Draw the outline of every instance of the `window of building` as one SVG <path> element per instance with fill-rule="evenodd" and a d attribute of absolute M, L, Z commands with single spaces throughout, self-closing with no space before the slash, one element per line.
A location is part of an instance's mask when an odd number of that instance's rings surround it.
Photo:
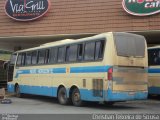
<path fill-rule="evenodd" d="M 89 42 L 85 44 L 85 49 L 84 60 L 89 61 L 90 60 L 94 60 L 95 46 L 95 42 Z"/>
<path fill-rule="evenodd" d="M 33 51 L 32 54 L 32 65 L 38 64 L 37 63 L 37 51 Z"/>

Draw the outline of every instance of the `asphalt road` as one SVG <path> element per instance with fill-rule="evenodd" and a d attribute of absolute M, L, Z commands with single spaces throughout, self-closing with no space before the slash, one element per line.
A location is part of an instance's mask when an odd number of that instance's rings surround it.
<path fill-rule="evenodd" d="M 81 107 L 77 107 L 70 105 L 65 106 L 58 103 L 57 99 L 48 97 L 40 96 L 35 96 L 27 95 L 23 98 L 17 98 L 12 95 L 13 96 L 9 95 L 11 96 L 6 97 L 12 100 L 12 104 L 0 104 L 0 112 L 1 114 L 5 113 L 16 114 L 100 114 L 98 113 L 103 114 L 128 114 L 151 113 L 156 113 L 160 114 L 160 97 L 155 97 L 151 99 L 139 101 L 117 102 L 112 106 L 105 106 L 104 104 L 100 104 L 92 103 L 88 102 L 85 106 Z"/>

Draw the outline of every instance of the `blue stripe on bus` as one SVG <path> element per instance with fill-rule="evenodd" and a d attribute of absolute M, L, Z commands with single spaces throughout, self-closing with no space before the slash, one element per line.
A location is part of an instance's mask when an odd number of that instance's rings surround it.
<path fill-rule="evenodd" d="M 148 73 L 160 73 L 160 68 L 149 68 L 148 71 Z"/>
<path fill-rule="evenodd" d="M 17 77 L 18 79 L 19 75 L 24 74 L 55 74 L 62 73 L 66 73 L 66 68 L 49 68 L 45 69 L 34 69 L 22 70 L 18 70 L 15 76 L 16 79 Z M 91 66 L 87 67 L 71 67 L 70 69 L 70 73 L 94 73 L 107 72 L 108 70 L 111 66 Z"/>
<path fill-rule="evenodd" d="M 53 74 L 66 73 L 66 68 L 49 68 L 47 69 L 34 69 L 22 70 L 18 70 L 16 74 L 15 78 L 18 78 L 20 74 Z"/>
<path fill-rule="evenodd" d="M 108 70 L 111 66 L 90 66 L 88 67 L 71 67 L 70 72 L 71 73 L 90 73 L 103 72 L 107 72 Z"/>
<path fill-rule="evenodd" d="M 103 96 L 105 97 L 99 97 L 93 96 L 93 90 L 83 89 L 78 89 L 80 90 L 81 98 L 82 100 L 89 101 L 121 101 L 132 100 L 147 99 L 148 93 L 146 92 L 141 91 L 137 91 L 133 94 L 129 94 L 129 92 L 124 92 L 126 91 L 122 92 L 118 91 L 115 92 L 109 89 L 110 90 L 103 91 Z M 58 87 L 54 87 L 40 86 L 34 86 L 24 85 L 20 85 L 20 93 L 32 94 L 39 95 L 49 96 L 53 97 L 57 97 L 57 93 Z M 8 84 L 8 92 L 16 92 L 14 91 L 15 89 L 13 84 L 12 84 Z M 69 89 L 67 89 L 67 94 L 68 94 L 67 96 L 69 97 Z"/>

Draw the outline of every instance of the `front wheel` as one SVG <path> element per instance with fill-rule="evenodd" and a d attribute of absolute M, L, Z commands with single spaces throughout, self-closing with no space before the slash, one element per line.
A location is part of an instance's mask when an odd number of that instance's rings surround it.
<path fill-rule="evenodd" d="M 15 96 L 19 98 L 23 97 L 22 96 L 21 92 L 20 94 L 20 89 L 19 85 L 16 85 L 15 92 Z"/>
<path fill-rule="evenodd" d="M 72 101 L 73 105 L 79 107 L 83 105 L 84 103 L 81 99 L 80 90 L 79 92 L 78 88 L 75 88 L 72 93 Z"/>
<path fill-rule="evenodd" d="M 65 105 L 69 103 L 69 99 L 67 97 L 67 93 L 65 88 L 63 87 L 61 87 L 58 91 L 58 100 L 60 104 Z"/>

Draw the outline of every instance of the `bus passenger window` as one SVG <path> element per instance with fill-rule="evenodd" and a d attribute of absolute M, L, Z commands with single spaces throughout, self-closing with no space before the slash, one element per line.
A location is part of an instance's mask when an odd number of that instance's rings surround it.
<path fill-rule="evenodd" d="M 84 60 L 89 61 L 90 60 L 94 60 L 95 46 L 95 42 L 90 42 L 85 44 L 85 49 Z"/>
<path fill-rule="evenodd" d="M 104 40 L 96 42 L 95 56 L 95 60 L 102 59 L 103 58 L 104 48 Z"/>
<path fill-rule="evenodd" d="M 83 60 L 83 44 L 79 44 L 78 47 L 78 56 L 77 57 L 79 61 Z"/>
<path fill-rule="evenodd" d="M 28 52 L 26 56 L 26 65 L 31 65 L 31 61 L 32 53 L 30 52 Z"/>
<path fill-rule="evenodd" d="M 22 56 L 21 52 L 18 56 L 17 62 L 17 66 L 21 66 Z"/>
<path fill-rule="evenodd" d="M 50 63 L 56 63 L 57 57 L 57 48 L 51 48 L 50 56 L 49 60 L 50 58 L 49 62 L 50 60 Z"/>
<path fill-rule="evenodd" d="M 65 54 L 65 47 L 59 47 L 58 50 L 58 58 L 57 62 L 60 63 L 64 62 Z"/>
<path fill-rule="evenodd" d="M 76 45 L 72 45 L 71 47 L 70 45 L 69 54 L 68 61 L 73 62 L 75 62 L 77 59 L 77 50 L 78 46 Z"/>
<path fill-rule="evenodd" d="M 33 65 L 37 64 L 37 51 L 33 51 L 35 52 L 32 52 L 32 63 Z"/>
<path fill-rule="evenodd" d="M 66 49 L 66 57 L 65 59 L 68 63 L 69 59 L 70 51 L 70 46 L 67 46 Z"/>
<path fill-rule="evenodd" d="M 44 64 L 45 56 L 45 50 L 42 50 L 38 51 L 38 64 Z"/>
<path fill-rule="evenodd" d="M 25 65 L 26 57 L 26 53 L 24 53 L 22 54 L 22 58 L 21 65 L 24 66 Z"/>
<path fill-rule="evenodd" d="M 50 51 L 51 50 L 47 49 L 45 51 L 45 62 L 46 64 L 49 63 Z"/>

